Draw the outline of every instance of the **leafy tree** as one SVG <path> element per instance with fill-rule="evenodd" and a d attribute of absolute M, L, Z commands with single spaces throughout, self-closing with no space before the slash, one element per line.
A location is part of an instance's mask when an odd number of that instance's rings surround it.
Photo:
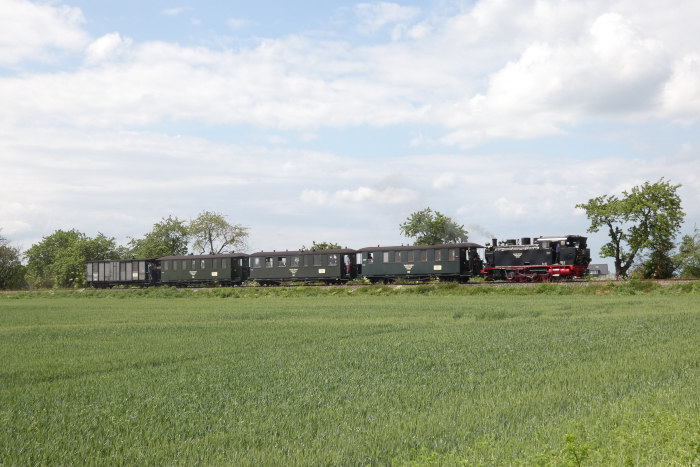
<path fill-rule="evenodd" d="M 20 249 L 11 245 L 8 239 L 0 235 L 0 289 L 17 289 L 25 287 L 24 275 L 25 269 L 21 262 L 21 253 Z"/>
<path fill-rule="evenodd" d="M 647 258 L 641 265 L 641 273 L 643 278 L 648 279 L 667 279 L 672 277 L 676 267 L 671 256 L 671 251 L 673 248 L 673 244 L 665 244 L 659 245 L 655 245 L 651 248 Z"/>
<path fill-rule="evenodd" d="M 468 241 L 468 233 L 462 225 L 458 225 L 455 221 L 439 212 L 433 212 L 429 207 L 421 211 L 414 212 L 400 227 L 402 235 L 415 238 L 414 245 L 425 245 L 451 243 L 459 243 Z"/>
<path fill-rule="evenodd" d="M 65 231 L 58 230 L 51 235 L 43 238 L 41 242 L 32 246 L 25 254 L 28 260 L 27 267 L 27 280 L 33 287 L 76 287 L 85 285 L 85 262 L 91 260 L 103 260 L 115 257 L 117 247 L 114 238 L 108 238 L 100 233 L 96 238 L 90 238 L 76 230 Z"/>
<path fill-rule="evenodd" d="M 601 248 L 601 256 L 614 258 L 617 278 L 626 277 L 638 254 L 646 250 L 652 250 L 657 247 L 671 244 L 681 225 L 684 215 L 681 205 L 681 200 L 676 191 L 681 185 L 673 185 L 661 178 L 658 182 L 651 184 L 647 181 L 641 186 L 635 186 L 629 193 L 624 190 L 620 198 L 614 195 L 605 195 L 590 199 L 587 203 L 575 206 L 584 210 L 592 223 L 587 232 L 597 232 L 602 228 L 607 228 L 610 241 Z"/>
<path fill-rule="evenodd" d="M 323 250 L 342 249 L 341 245 L 330 242 L 318 242 L 313 241 L 311 248 L 307 248 L 306 246 L 302 246 L 301 249 L 302 251 L 309 250 Z"/>
<path fill-rule="evenodd" d="M 248 228 L 240 225 L 233 225 L 227 222 L 224 215 L 208 211 L 203 211 L 198 217 L 190 222 L 188 226 L 188 230 L 189 234 L 194 241 L 193 245 L 193 249 L 201 253 L 216 254 L 246 249 L 247 245 Z"/>
<path fill-rule="evenodd" d="M 153 230 L 147 234 L 141 239 L 131 239 L 129 243 L 131 254 L 136 257 L 141 258 L 154 258 L 173 255 L 186 255 L 188 250 L 189 232 L 186 223 L 180 220 L 176 217 L 169 216 L 167 219 L 163 218 L 162 221 L 153 225 Z"/>
<path fill-rule="evenodd" d="M 674 265 L 680 272 L 680 278 L 700 278 L 700 230 L 696 227 L 693 235 L 684 235 L 678 248 L 678 252 L 673 258 Z"/>

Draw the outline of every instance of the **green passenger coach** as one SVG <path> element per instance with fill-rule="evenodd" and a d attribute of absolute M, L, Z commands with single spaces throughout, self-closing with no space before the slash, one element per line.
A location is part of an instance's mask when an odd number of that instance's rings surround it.
<path fill-rule="evenodd" d="M 250 279 L 263 284 L 278 284 L 286 282 L 311 282 L 342 283 L 355 278 L 355 250 L 347 249 L 334 249 L 330 250 L 316 250 L 273 252 L 261 252 L 250 254 Z"/>
<path fill-rule="evenodd" d="M 371 247 L 357 250 L 358 274 L 374 282 L 389 282 L 398 279 L 425 280 L 432 277 L 465 282 L 471 277 L 479 274 L 483 266 L 476 249 L 485 247 L 474 243 L 457 243 L 455 244 Z"/>
<path fill-rule="evenodd" d="M 218 255 L 203 255 L 169 256 L 160 258 L 160 279 L 162 284 L 175 286 L 216 284 L 225 285 L 239 285 L 247 279 L 248 273 L 248 254 L 220 254 Z"/>

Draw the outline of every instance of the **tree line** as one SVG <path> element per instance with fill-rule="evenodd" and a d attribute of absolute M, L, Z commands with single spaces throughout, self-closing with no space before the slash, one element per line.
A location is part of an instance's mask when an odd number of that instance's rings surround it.
<path fill-rule="evenodd" d="M 118 245 L 113 237 L 108 237 L 101 233 L 92 238 L 76 230 L 58 230 L 46 237 L 23 253 L 0 234 L 0 289 L 68 287 L 80 287 L 85 285 L 84 263 L 91 260 L 142 258 L 155 258 L 174 255 L 187 255 L 189 250 L 196 254 L 216 254 L 247 250 L 248 227 L 228 222 L 225 215 L 209 211 L 204 211 L 189 222 L 170 216 L 154 224 L 152 230 L 140 238 L 131 238 L 126 246 Z M 600 256 L 613 258 L 617 277 L 667 278 L 675 276 L 686 278 L 700 278 L 700 232 L 696 226 L 693 235 L 684 235 L 679 243 L 674 243 L 685 217 L 677 191 L 680 185 L 673 185 L 662 178 L 656 184 L 648 182 L 617 195 L 602 195 L 575 206 L 585 212 L 591 223 L 588 232 L 606 231 L 610 240 L 600 249 Z M 410 215 L 399 227 L 402 236 L 414 239 L 414 244 L 421 245 L 467 242 L 468 231 L 450 217 L 428 207 Z M 341 248 L 338 243 L 314 241 L 309 249 L 302 245 L 301 250 Z"/>
<path fill-rule="evenodd" d="M 92 238 L 76 230 L 57 230 L 32 246 L 22 255 L 19 249 L 10 245 L 9 241 L 0 235 L 0 289 L 44 288 L 61 287 L 80 287 L 85 285 L 85 262 L 92 260 L 143 258 L 154 258 L 173 255 L 187 255 L 191 244 L 192 253 L 203 254 L 217 254 L 247 249 L 248 228 L 228 222 L 225 215 L 209 211 L 205 211 L 189 222 L 170 216 L 154 224 L 152 230 L 141 238 L 131 238 L 126 246 L 117 245 L 115 238 L 99 233 Z M 22 264 L 22 256 L 27 264 Z"/>

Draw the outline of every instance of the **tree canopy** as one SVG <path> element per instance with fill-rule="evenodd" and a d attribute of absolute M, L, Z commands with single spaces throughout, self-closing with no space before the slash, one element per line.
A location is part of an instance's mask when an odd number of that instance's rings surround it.
<path fill-rule="evenodd" d="M 217 254 L 230 252 L 245 249 L 247 244 L 248 228 L 240 225 L 233 225 L 226 221 L 226 217 L 218 213 L 207 211 L 203 211 L 198 217 L 190 222 L 188 226 L 188 230 L 189 234 L 193 240 L 193 249 L 201 254 Z"/>
<path fill-rule="evenodd" d="M 109 238 L 100 233 L 93 239 L 76 230 L 65 231 L 57 230 L 52 234 L 43 238 L 41 242 L 34 245 L 25 253 L 27 260 L 27 282 L 33 287 L 73 287 L 85 285 L 85 262 L 91 260 L 101 260 L 110 259 L 118 256 L 117 249 L 114 238 Z"/>
<path fill-rule="evenodd" d="M 601 229 L 606 229 L 610 240 L 601 249 L 601 256 L 614 258 L 617 277 L 626 277 L 638 254 L 646 250 L 656 252 L 656 264 L 664 263 L 658 259 L 658 254 L 668 254 L 674 238 L 680 229 L 684 216 L 677 190 L 681 185 L 673 185 L 662 178 L 657 182 L 652 184 L 647 181 L 643 185 L 633 187 L 629 192 L 623 191 L 622 196 L 604 195 L 590 199 L 587 203 L 578 204 L 576 207 L 583 209 L 591 222 L 588 232 L 597 232 Z"/>
<path fill-rule="evenodd" d="M 301 251 L 310 250 L 323 250 L 342 249 L 341 245 L 335 243 L 329 242 L 319 242 L 313 241 L 312 245 L 309 249 L 305 246 L 301 246 Z"/>
<path fill-rule="evenodd" d="M 155 223 L 152 231 L 148 233 L 141 239 L 132 239 L 129 243 L 131 254 L 138 258 L 154 258 L 175 255 L 186 255 L 188 251 L 189 235 L 187 224 L 176 217 L 169 216 L 167 219 L 163 218 L 161 222 Z"/>
<path fill-rule="evenodd" d="M 0 289 L 18 289 L 24 287 L 24 268 L 21 263 L 21 253 L 20 249 L 11 245 L 9 240 L 0 234 Z"/>
<path fill-rule="evenodd" d="M 678 253 L 673 257 L 673 261 L 676 268 L 680 273 L 680 278 L 700 278 L 700 230 L 696 227 L 693 235 L 684 235 L 678 248 Z"/>
<path fill-rule="evenodd" d="M 645 260 L 642 261 L 640 271 L 644 279 L 667 279 L 672 277 L 676 269 L 676 266 L 671 255 L 671 251 L 674 245 L 668 244 L 657 246 L 651 248 Z"/>
<path fill-rule="evenodd" d="M 467 242 L 468 238 L 468 234 L 463 225 L 459 225 L 452 219 L 437 211 L 434 212 L 428 207 L 422 210 L 412 213 L 400 227 L 401 232 L 404 237 L 415 238 L 414 245 L 424 245 Z"/>

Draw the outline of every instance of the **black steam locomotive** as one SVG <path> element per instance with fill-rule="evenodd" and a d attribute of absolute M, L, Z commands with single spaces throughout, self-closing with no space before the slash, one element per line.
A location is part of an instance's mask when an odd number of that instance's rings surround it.
<path fill-rule="evenodd" d="M 510 239 L 499 243 L 495 238 L 491 245 L 487 245 L 485 255 L 485 266 L 482 273 L 486 280 L 505 280 L 513 282 L 531 282 L 583 278 L 587 273 L 587 269 L 591 260 L 585 237 L 574 235 L 553 237 L 541 237 L 533 239 L 528 238 L 516 239 Z"/>
<path fill-rule="evenodd" d="M 262 284 L 277 284 L 299 282 L 343 283 L 356 279 L 366 279 L 372 282 L 392 282 L 400 279 L 423 280 L 434 278 L 464 282 L 475 276 L 483 276 L 487 281 L 502 280 L 517 282 L 582 278 L 586 274 L 591 255 L 584 236 L 568 235 L 559 237 L 498 241 L 486 246 L 485 263 L 479 258 L 478 250 L 485 247 L 474 243 L 412 246 L 370 247 L 359 249 L 288 251 L 264 252 L 249 254 L 195 255 L 144 259 L 91 261 L 86 263 L 86 279 L 89 286 L 102 288 L 123 285 L 145 286 L 156 285 L 190 286 L 225 285 L 240 285 L 248 281 L 255 281 Z"/>

